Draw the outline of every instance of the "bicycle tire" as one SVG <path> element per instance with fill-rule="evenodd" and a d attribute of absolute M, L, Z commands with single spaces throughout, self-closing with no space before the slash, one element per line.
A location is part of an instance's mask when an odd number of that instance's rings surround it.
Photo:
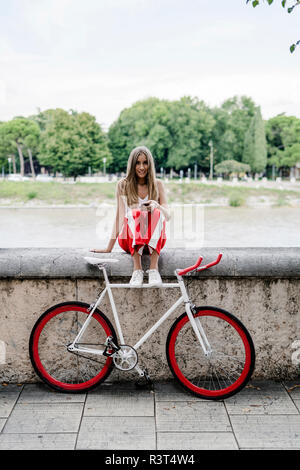
<path fill-rule="evenodd" d="M 250 334 L 242 322 L 229 312 L 219 308 L 207 306 L 208 307 L 196 307 L 193 315 L 195 319 L 199 318 L 210 343 L 213 351 L 210 357 L 205 356 L 186 313 L 177 318 L 171 327 L 167 338 L 166 347 L 167 360 L 171 371 L 176 380 L 187 390 L 200 398 L 215 400 L 228 398 L 243 389 L 250 379 L 255 367 L 255 348 Z M 230 333 L 236 343 L 230 342 Z M 238 352 L 242 356 L 237 356 Z"/>
<path fill-rule="evenodd" d="M 79 331 L 81 316 L 85 320 L 88 313 L 89 304 L 75 301 L 58 303 L 45 311 L 37 320 L 31 332 L 29 343 L 29 354 L 32 365 L 39 378 L 54 390 L 72 393 L 78 393 L 91 390 L 107 379 L 114 367 L 112 357 L 97 356 L 97 361 L 91 357 L 67 352 L 67 344 L 75 339 L 76 331 L 69 331 L 70 327 Z M 86 330 L 85 337 L 96 341 L 103 345 L 106 338 L 111 335 L 116 345 L 117 339 L 115 331 L 109 319 L 100 310 L 96 309 L 93 314 L 91 322 Z M 89 374 L 92 376 L 87 379 L 83 378 Z M 58 343 L 60 339 L 64 344 Z M 70 315 L 74 311 L 76 315 Z"/>

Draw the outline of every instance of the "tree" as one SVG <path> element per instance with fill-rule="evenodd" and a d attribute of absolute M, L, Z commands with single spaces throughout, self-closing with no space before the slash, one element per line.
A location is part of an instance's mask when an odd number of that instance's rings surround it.
<path fill-rule="evenodd" d="M 26 118 L 19 117 L 11 120 L 1 125 L 1 130 L 4 141 L 4 145 L 8 151 L 8 149 L 17 149 L 20 165 L 20 172 L 23 177 L 24 175 L 24 158 L 23 151 L 26 144 L 25 143 L 30 141 L 30 139 L 37 135 L 39 131 L 37 124 L 30 120 Z"/>
<path fill-rule="evenodd" d="M 286 0 L 281 0 L 281 4 L 283 8 L 287 7 L 287 12 L 291 14 L 295 7 L 300 5 L 300 0 L 293 0 L 293 4 L 292 5 L 288 7 L 287 2 Z M 250 1 L 251 2 L 253 7 L 255 8 L 256 7 L 261 3 L 260 0 L 246 0 L 247 5 Z M 296 47 L 300 44 L 300 40 L 298 40 L 298 41 L 290 46 L 290 52 L 293 53 Z M 273 2 L 273 0 L 267 0 L 267 2 L 270 6 Z"/>
<path fill-rule="evenodd" d="M 255 113 L 255 104 L 252 99 L 246 96 L 235 96 L 226 100 L 220 107 L 212 109 L 212 115 L 215 120 L 215 125 L 212 131 L 212 138 L 216 152 L 216 164 L 224 160 L 231 160 L 242 161 L 245 135 L 251 120 Z"/>
<path fill-rule="evenodd" d="M 112 159 L 108 146 L 107 138 L 101 128 L 96 122 L 95 118 L 87 113 L 68 112 L 62 109 L 46 110 L 39 118 L 44 128 L 41 134 L 41 138 L 39 160 L 42 165 L 49 167 L 55 172 L 60 172 L 67 176 L 77 176 L 88 172 L 89 167 L 94 170 L 101 170 L 103 165 L 103 157 L 107 158 L 107 163 L 110 164 Z"/>
<path fill-rule="evenodd" d="M 8 158 L 12 158 L 13 168 L 13 172 L 15 173 L 17 172 L 16 165 L 16 148 L 13 143 L 8 137 L 6 124 L 5 122 L 4 122 L 0 124 L 0 166 L 8 167 Z"/>
<path fill-rule="evenodd" d="M 131 107 L 123 110 L 118 118 L 110 127 L 108 132 L 109 146 L 114 158 L 114 168 L 118 171 L 125 171 L 128 157 L 132 149 L 139 145 L 146 145 L 151 151 L 154 157 L 157 171 L 161 166 L 168 167 L 173 167 L 177 169 L 187 167 L 191 164 L 204 162 L 208 152 L 208 144 L 214 124 L 214 120 L 209 110 L 204 103 L 195 98 L 184 97 L 176 101 L 161 100 L 157 98 L 151 98 L 134 103 Z"/>
<path fill-rule="evenodd" d="M 24 142 L 29 157 L 31 172 L 32 177 L 35 178 L 35 172 L 33 160 L 33 152 L 36 153 L 38 152 L 40 134 L 40 130 L 38 125 L 35 122 L 33 127 L 32 125 L 32 130 L 30 134 L 25 137 Z"/>
<path fill-rule="evenodd" d="M 244 143 L 243 162 L 250 165 L 252 171 L 260 173 L 265 169 L 267 162 L 267 153 L 266 144 L 265 129 L 261 114 L 259 106 L 257 107 L 255 113 L 255 114 L 251 120 L 250 125 L 245 135 Z"/>
<path fill-rule="evenodd" d="M 233 173 L 238 173 L 236 174 L 250 172 L 251 170 L 250 165 L 235 161 L 236 160 L 226 160 L 216 165 L 215 166 L 215 170 L 217 174 L 223 174 L 227 175 Z"/>
<path fill-rule="evenodd" d="M 273 166 L 279 169 L 286 167 L 290 168 L 294 167 L 296 163 L 300 162 L 299 150 L 300 142 L 300 119 L 293 116 L 286 116 L 282 114 L 268 120 L 266 124 L 266 132 L 268 156 L 267 162 L 269 166 Z"/>
<path fill-rule="evenodd" d="M 106 158 L 106 165 L 109 167 L 112 163 L 112 156 L 108 147 L 108 139 L 106 134 L 102 130 L 100 125 L 96 121 L 95 117 L 86 112 L 78 113 L 73 111 L 74 127 L 74 131 L 76 134 L 79 141 L 78 147 L 74 151 L 74 159 L 77 155 L 78 160 L 82 159 L 80 166 L 82 169 L 80 174 L 86 173 L 89 167 L 90 167 L 92 171 L 98 171 L 103 169 L 103 159 Z"/>
<path fill-rule="evenodd" d="M 127 162 L 130 153 L 133 148 L 140 145 L 147 145 L 155 158 L 155 162 L 158 167 L 165 164 L 168 156 L 168 149 L 173 141 L 167 125 L 169 118 L 169 106 L 167 101 L 156 98 L 148 98 L 148 99 L 136 102 L 129 108 L 125 108 L 120 114 L 118 118 L 110 127 L 108 133 L 109 143 L 109 147 L 113 157 L 115 171 L 126 171 Z"/>
<path fill-rule="evenodd" d="M 168 150 L 167 167 L 176 167 L 174 169 L 185 168 L 196 163 L 203 168 L 209 168 L 209 142 L 211 138 L 215 121 L 209 109 L 204 102 L 187 96 L 170 103 L 170 109 L 169 130 L 172 137 L 172 144 Z"/>

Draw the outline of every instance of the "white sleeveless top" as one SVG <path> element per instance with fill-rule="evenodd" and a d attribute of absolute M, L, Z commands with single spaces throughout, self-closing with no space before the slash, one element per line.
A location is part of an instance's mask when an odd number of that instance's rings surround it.
<path fill-rule="evenodd" d="M 144 202 L 146 202 L 148 199 L 148 195 L 143 199 L 138 196 L 138 207 L 140 208 Z M 126 201 L 127 200 L 124 200 L 125 206 L 125 215 L 127 218 L 130 212 L 130 208 L 127 206 Z"/>
<path fill-rule="evenodd" d="M 148 200 L 148 195 L 143 199 L 139 197 L 138 198 L 139 203 L 139 207 L 145 202 Z"/>

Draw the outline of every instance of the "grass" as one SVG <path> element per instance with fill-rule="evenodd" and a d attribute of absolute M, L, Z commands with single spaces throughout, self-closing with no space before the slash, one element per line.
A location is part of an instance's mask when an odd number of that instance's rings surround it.
<path fill-rule="evenodd" d="M 8 202 L 13 203 L 21 203 L 33 199 L 41 203 L 50 204 L 88 204 L 93 201 L 100 202 L 109 199 L 114 199 L 115 195 L 115 185 L 110 183 L 104 183 L 98 184 L 94 183 L 88 184 L 84 183 L 68 184 L 63 184 L 55 182 L 32 182 L 30 181 L 20 182 L 5 181 L 0 183 L 0 205 Z"/>
<path fill-rule="evenodd" d="M 221 185 L 217 184 L 185 183 L 180 184 L 170 183 L 166 186 L 169 201 L 174 202 L 210 204 L 227 204 L 232 207 L 246 206 L 249 199 L 254 198 L 259 203 L 270 201 L 270 204 L 277 205 L 289 205 L 288 197 L 300 199 L 300 191 L 288 190 L 284 190 L 273 188 L 259 188 L 243 187 L 239 186 L 235 187 L 229 186 L 225 184 Z"/>
<path fill-rule="evenodd" d="M 285 194 L 279 194 L 277 200 L 274 204 L 274 205 L 279 207 L 283 206 L 287 206 L 290 205 Z"/>
<path fill-rule="evenodd" d="M 232 207 L 237 207 L 241 206 L 245 204 L 245 202 L 244 198 L 238 195 L 232 194 L 229 197 L 229 205 Z"/>
<path fill-rule="evenodd" d="M 28 193 L 27 192 L 27 196 L 28 200 L 29 200 L 33 199 L 37 197 L 37 193 L 36 191 L 32 191 Z"/>
<path fill-rule="evenodd" d="M 94 203 L 98 204 L 105 201 L 114 203 L 115 197 L 116 183 L 86 183 L 64 184 L 56 182 L 41 182 L 27 181 L 23 182 L 3 181 L 0 180 L 0 205 L 9 205 L 26 203 L 32 201 L 38 204 L 52 205 L 67 204 L 81 205 Z M 289 205 L 289 197 L 300 199 L 300 191 L 284 190 L 264 188 L 238 187 L 216 184 L 186 183 L 179 184 L 171 182 L 165 185 L 168 202 L 173 203 L 177 203 L 226 204 L 232 207 L 236 207 L 247 205 L 248 198 L 254 198 L 259 202 L 265 200 L 269 200 L 271 204 L 278 206 Z"/>

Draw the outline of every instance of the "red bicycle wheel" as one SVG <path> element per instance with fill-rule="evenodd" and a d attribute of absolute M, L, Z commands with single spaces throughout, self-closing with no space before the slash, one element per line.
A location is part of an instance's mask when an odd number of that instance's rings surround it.
<path fill-rule="evenodd" d="M 56 390 L 75 393 L 90 390 L 106 379 L 111 372 L 113 367 L 112 358 L 101 355 L 69 352 L 67 347 L 75 338 L 87 317 L 89 305 L 81 302 L 64 302 L 50 308 L 42 314 L 35 324 L 32 330 L 29 343 L 29 351 L 32 364 L 39 377 L 47 384 Z M 115 343 L 117 342 L 116 336 L 113 326 L 103 313 L 96 309 L 86 330 L 80 340 L 80 344 L 90 348 L 103 350 L 105 341 L 108 336 L 112 336 Z"/>
<path fill-rule="evenodd" d="M 174 323 L 169 332 L 166 345 L 166 353 L 169 366 L 174 376 L 184 388 L 200 397 L 214 400 L 226 398 L 233 395 L 242 389 L 248 382 L 253 372 L 255 364 L 255 351 L 252 339 L 246 328 L 236 317 L 222 309 L 211 307 L 197 307 L 194 316 L 197 322 L 199 321 L 204 331 L 212 350 L 206 357 L 197 338 L 186 313 L 180 316 Z"/>

